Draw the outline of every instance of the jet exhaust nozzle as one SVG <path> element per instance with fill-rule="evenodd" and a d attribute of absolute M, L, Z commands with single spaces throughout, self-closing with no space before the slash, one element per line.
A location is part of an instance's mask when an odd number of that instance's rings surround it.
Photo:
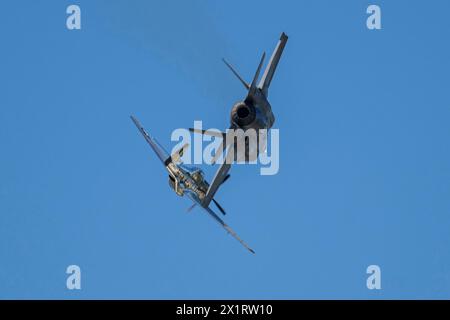
<path fill-rule="evenodd" d="M 233 107 L 231 113 L 231 118 L 232 122 L 236 124 L 240 127 L 244 127 L 249 125 L 255 121 L 256 117 L 256 110 L 252 103 L 245 102 L 241 102 L 243 101 L 236 103 Z"/>

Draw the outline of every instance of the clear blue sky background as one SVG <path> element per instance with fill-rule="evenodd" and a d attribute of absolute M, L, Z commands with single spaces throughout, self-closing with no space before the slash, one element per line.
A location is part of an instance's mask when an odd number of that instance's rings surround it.
<path fill-rule="evenodd" d="M 450 194 L 449 1 L 92 1 L 5 1 L 1 3 L 0 44 L 0 298 L 398 298 L 450 298 Z M 199 209 L 187 214 L 188 200 L 177 197 L 168 187 L 167 175 L 128 117 L 134 113 L 149 131 L 169 150 L 172 129 L 191 126 L 194 120 L 203 120 L 207 127 L 227 128 L 231 105 L 246 95 L 244 89 L 219 59 L 226 57 L 250 80 L 262 52 L 271 53 L 282 30 L 291 36 L 271 87 L 270 96 L 281 138 L 279 175 L 260 176 L 258 166 L 238 166 L 216 197 L 228 211 L 226 220 L 257 252 L 252 256 Z M 373 2 L 382 7 L 382 31 L 369 31 L 366 27 L 366 7 Z M 66 7 L 74 2 L 82 7 L 82 31 L 66 30 Z M 66 266 L 77 263 L 82 269 L 82 291 L 66 290 Z M 371 291 L 366 288 L 366 268 L 375 263 L 382 269 L 382 291 Z M 211 179 L 215 168 L 204 168 Z"/>

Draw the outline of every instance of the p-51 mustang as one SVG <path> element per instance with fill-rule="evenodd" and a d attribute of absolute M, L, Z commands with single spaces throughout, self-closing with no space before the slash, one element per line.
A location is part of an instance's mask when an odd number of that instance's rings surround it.
<path fill-rule="evenodd" d="M 283 32 L 273 53 L 260 81 L 258 82 L 260 73 L 265 57 L 265 52 L 263 54 L 251 84 L 248 84 L 228 62 L 223 59 L 224 63 L 230 68 L 233 73 L 240 81 L 247 90 L 247 95 L 245 99 L 235 104 L 231 110 L 230 123 L 230 129 L 227 133 L 212 131 L 208 131 L 190 128 L 191 132 L 222 138 L 221 147 L 218 148 L 212 162 L 215 163 L 222 154 L 226 154 L 222 163 L 216 173 L 203 201 L 206 206 L 212 200 L 216 192 L 228 175 L 233 160 L 240 161 L 254 161 L 258 156 L 259 152 L 264 152 L 266 148 L 266 144 L 267 136 L 261 133 L 267 132 L 273 125 L 275 118 L 270 104 L 268 100 L 268 95 L 269 87 L 285 46 L 289 37 Z M 249 138 L 245 136 L 245 152 L 240 152 L 235 141 L 235 136 L 226 134 L 237 129 L 241 129 L 245 132 L 249 129 L 253 129 L 256 134 L 256 139 L 251 144 Z M 234 147 L 234 152 L 225 153 L 229 146 Z"/>
<path fill-rule="evenodd" d="M 169 155 L 159 143 L 147 133 L 136 118 L 131 115 L 131 118 L 148 143 L 154 151 L 165 167 L 169 174 L 169 186 L 180 196 L 187 195 L 194 203 L 188 210 L 192 210 L 196 205 L 200 206 L 248 250 L 253 253 L 255 253 L 209 206 L 210 200 L 205 204 L 204 199 L 210 187 L 208 183 L 205 179 L 202 171 L 198 168 L 184 165 L 181 160 L 184 150 L 188 147 L 188 143 L 171 155 Z M 211 198 L 223 215 L 225 215 L 225 211 L 215 199 Z M 222 185 L 229 177 L 229 174 L 221 182 Z"/>

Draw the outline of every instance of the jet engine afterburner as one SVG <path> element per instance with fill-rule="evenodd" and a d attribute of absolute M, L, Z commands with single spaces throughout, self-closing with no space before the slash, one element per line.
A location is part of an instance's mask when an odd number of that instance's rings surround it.
<path fill-rule="evenodd" d="M 233 107 L 231 113 L 231 121 L 236 124 L 240 127 L 244 127 L 249 125 L 255 121 L 256 115 L 256 110 L 253 104 L 249 102 L 244 102 L 243 101 L 236 103 Z"/>

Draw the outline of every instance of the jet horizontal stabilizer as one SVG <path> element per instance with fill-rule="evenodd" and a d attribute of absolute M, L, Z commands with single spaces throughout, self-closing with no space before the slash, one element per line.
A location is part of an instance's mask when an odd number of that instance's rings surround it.
<path fill-rule="evenodd" d="M 226 133 L 218 131 L 219 130 L 203 130 L 191 128 L 189 128 L 189 131 L 193 133 L 198 133 L 203 135 L 207 135 L 217 137 L 224 138 L 226 137 Z"/>

